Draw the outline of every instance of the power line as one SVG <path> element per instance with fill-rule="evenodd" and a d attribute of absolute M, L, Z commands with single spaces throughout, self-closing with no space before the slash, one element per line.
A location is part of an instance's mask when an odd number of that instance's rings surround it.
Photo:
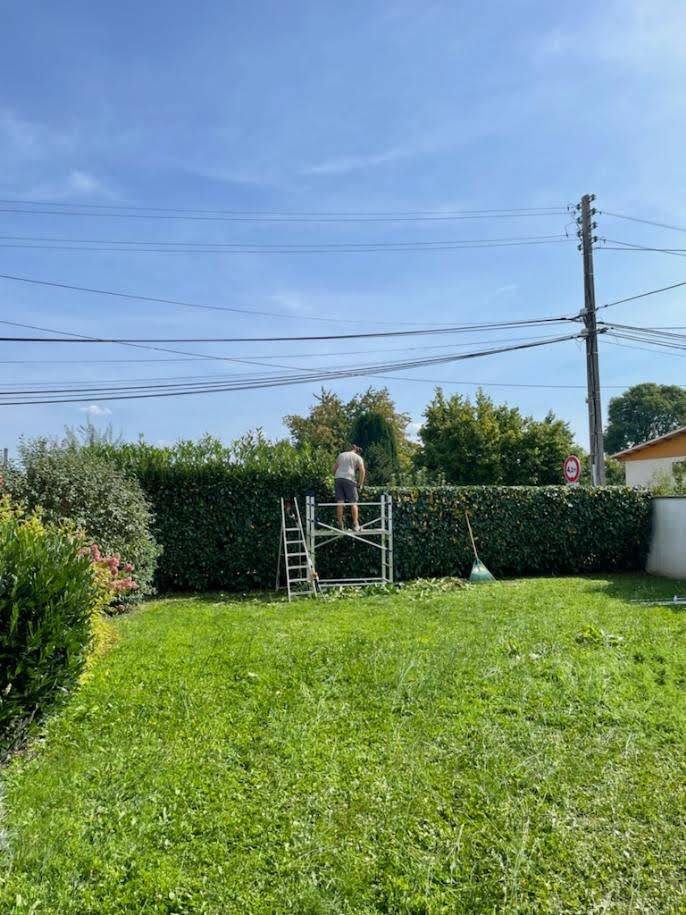
<path fill-rule="evenodd" d="M 82 286 L 38 279 L 30 277 L 0 273 L 0 279 L 36 285 L 139 301 L 151 302 L 161 304 L 169 304 L 181 307 L 214 311 L 222 311 L 253 316 L 284 317 L 291 319 L 321 321 L 352 324 L 369 324 L 382 325 L 388 323 L 417 326 L 420 322 L 404 322 L 364 321 L 317 315 L 295 314 L 291 312 L 283 312 L 241 308 L 233 306 L 206 304 L 162 297 L 149 296 Z"/>
<path fill-rule="evenodd" d="M 671 254 L 677 256 L 686 256 L 686 249 L 653 247 L 611 239 L 603 238 L 602 241 L 611 243 L 610 245 L 604 244 L 595 250 L 608 251 L 612 250 L 630 252 L 635 251 L 654 252 Z"/>
<path fill-rule="evenodd" d="M 71 204 L 60 202 L 2 199 L 0 212 L 29 215 L 182 220 L 245 222 L 397 222 L 468 220 L 472 219 L 521 218 L 567 215 L 565 206 L 533 208 L 509 208 L 454 211 L 438 211 L 352 212 L 287 212 L 212 210 L 101 204 Z M 52 207 L 46 211 L 36 207 Z M 14 209 L 17 205 L 26 209 Z"/>
<path fill-rule="evenodd" d="M 607 303 L 600 306 L 596 309 L 597 311 L 617 305 L 632 301 L 667 291 L 680 287 L 686 286 L 686 281 L 682 281 L 660 288 L 651 290 Z"/>
<path fill-rule="evenodd" d="M 643 218 L 636 217 L 628 215 L 616 213 L 605 210 L 599 210 L 598 213 L 604 215 L 625 220 L 663 228 L 678 231 L 686 232 L 686 227 L 678 226 L 664 223 Z"/>
<path fill-rule="evenodd" d="M 164 338 L 108 338 L 71 334 L 65 337 L 0 337 L 0 342 L 43 343 L 78 343 L 135 345 L 144 344 L 189 343 L 193 344 L 208 343 L 278 342 L 311 341 L 419 336 L 424 335 L 438 335 L 467 332 L 564 323 L 577 320 L 576 318 L 561 316 L 547 318 L 516 320 L 518 321 L 458 325 L 439 328 L 426 328 L 410 330 L 381 331 L 331 335 L 302 335 L 251 337 Z M 0 320 L 0 324 L 19 327 L 41 328 L 20 322 Z"/>
<path fill-rule="evenodd" d="M 651 327 L 633 325 L 614 322 L 598 322 L 603 326 L 613 330 L 617 329 L 640 333 L 647 335 L 654 335 L 660 337 L 686 341 L 686 334 L 676 333 L 675 331 L 685 329 L 681 326 Z"/>
<path fill-rule="evenodd" d="M 313 374 L 289 375 L 278 378 L 248 380 L 232 384 L 211 384 L 177 387 L 173 390 L 162 390 L 141 386 L 137 392 L 132 389 L 122 393 L 114 388 L 107 392 L 97 391 L 91 396 L 85 389 L 76 397 L 54 397 L 59 393 L 56 389 L 51 397 L 47 397 L 44 392 L 38 392 L 44 399 L 26 399 L 34 394 L 26 394 L 21 400 L 3 400 L 2 405 L 19 405 L 92 401 L 132 399 L 147 399 L 153 397 L 184 396 L 196 393 L 207 393 L 277 387 L 316 381 L 326 381 L 370 375 L 428 365 L 443 364 L 549 345 L 579 338 L 578 333 L 527 343 L 473 352 L 432 357 L 422 359 L 351 367 L 346 369 L 328 370 Z M 19 392 L 0 392 L 5 397 L 17 397 Z"/>
<path fill-rule="evenodd" d="M 628 345 L 630 344 L 614 342 L 606 338 L 615 337 L 618 335 L 612 334 L 603 335 L 603 341 L 608 345 L 636 351 L 648 352 L 654 354 L 660 351 L 659 349 L 651 348 L 644 346 Z M 669 351 L 660 353 L 660 355 L 683 357 L 684 354 L 680 352 L 668 350 Z"/>
<path fill-rule="evenodd" d="M 430 247 L 425 247 L 425 243 L 416 243 L 409 247 L 395 247 L 388 243 L 370 244 L 366 247 L 352 247 L 343 243 L 337 246 L 321 247 L 303 245 L 299 248 L 269 248 L 261 247 L 257 244 L 238 249 L 199 248 L 111 247 L 96 247 L 84 245 L 59 245 L 12 243 L 0 243 L 0 248 L 9 249 L 113 253 L 209 255 L 210 254 L 227 256 L 268 254 L 272 255 L 357 254 L 388 252 L 393 253 L 442 252 L 447 251 L 564 244 L 573 241 L 570 237 L 562 235 L 555 239 L 543 240 L 523 240 L 503 242 L 471 243 L 436 243 Z"/>
<path fill-rule="evenodd" d="M 0 235 L 0 242 L 6 241 L 74 245 L 108 245 L 151 248 L 227 249 L 240 251 L 244 249 L 267 251 L 274 249 L 282 249 L 288 251 L 357 249 L 361 250 L 374 249 L 429 249 L 439 246 L 494 244 L 509 242 L 538 242 L 564 240 L 570 239 L 563 232 L 557 234 L 449 240 L 353 242 L 335 243 L 324 242 L 308 243 L 296 243 L 284 242 L 274 243 L 186 241 L 133 240 L 53 237 L 47 236 L 18 236 Z"/>
<path fill-rule="evenodd" d="M 244 359 L 256 356 L 261 360 L 312 358 L 338 358 L 342 356 L 360 355 L 367 356 L 391 353 L 433 350 L 450 350 L 475 346 L 543 339 L 539 336 L 517 337 L 498 338 L 489 340 L 471 340 L 467 342 L 435 345 L 361 350 L 344 350 L 336 352 L 296 353 L 272 353 L 262 356 L 258 354 L 243 354 Z M 69 365 L 74 364 L 97 365 L 113 363 L 127 363 L 131 364 L 195 362 L 202 361 L 195 357 L 172 359 L 102 360 L 0 360 L 0 365 L 9 364 Z M 157 379 L 152 378 L 130 379 L 108 379 L 104 382 L 128 381 L 165 380 L 176 376 L 162 376 Z M 51 380 L 46 379 L 45 381 L 35 380 L 34 384 L 44 383 L 51 384 Z M 177 376 L 191 378 L 201 376 Z M 206 377 L 219 377 L 217 376 L 202 376 Z M 19 385 L 27 382 L 18 382 Z M 73 382 L 77 384 L 80 379 Z"/>

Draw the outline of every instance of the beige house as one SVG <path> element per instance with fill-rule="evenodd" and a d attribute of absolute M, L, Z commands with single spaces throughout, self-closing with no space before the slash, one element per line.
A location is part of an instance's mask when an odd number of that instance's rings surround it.
<path fill-rule="evenodd" d="M 657 482 L 666 475 L 672 476 L 672 467 L 675 462 L 686 460 L 686 426 L 656 438 L 639 444 L 616 454 L 611 456 L 624 464 L 626 484 L 630 486 L 646 486 Z"/>

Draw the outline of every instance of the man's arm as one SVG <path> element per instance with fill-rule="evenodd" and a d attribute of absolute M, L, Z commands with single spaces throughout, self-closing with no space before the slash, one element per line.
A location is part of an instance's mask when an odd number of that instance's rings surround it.
<path fill-rule="evenodd" d="M 336 461 L 333 468 L 333 473 L 334 477 L 335 477 L 338 467 L 338 460 L 336 460 Z"/>
<path fill-rule="evenodd" d="M 358 488 L 362 489 L 365 481 L 366 475 L 366 470 L 364 462 L 362 458 L 360 458 L 360 462 L 358 466 Z"/>

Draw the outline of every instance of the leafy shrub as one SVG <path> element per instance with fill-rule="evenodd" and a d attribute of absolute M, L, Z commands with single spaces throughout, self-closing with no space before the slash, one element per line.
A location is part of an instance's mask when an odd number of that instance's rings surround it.
<path fill-rule="evenodd" d="M 45 518 L 50 521 L 69 520 L 82 529 L 91 542 L 97 542 L 104 553 L 116 555 L 135 569 L 137 590 L 128 592 L 130 596 L 144 596 L 153 592 L 153 580 L 159 549 L 152 534 L 153 517 L 141 487 L 135 479 L 128 478 L 108 460 L 93 450 L 66 443 L 61 444 L 40 439 L 22 442 L 20 450 L 20 469 L 8 475 L 8 485 L 14 497 L 21 500 L 28 510 L 41 509 Z"/>
<path fill-rule="evenodd" d="M 37 516 L 23 517 L 20 511 L 10 509 L 6 499 L 0 503 L 0 756 L 4 753 L 32 719 L 39 717 L 50 704 L 76 682 L 83 668 L 92 638 L 91 618 L 98 599 L 98 591 L 89 557 L 79 549 L 81 542 L 75 533 L 64 527 L 45 525 Z"/>
<path fill-rule="evenodd" d="M 159 449 L 144 442 L 101 445 L 96 453 L 138 480 L 155 510 L 158 537 L 165 548 L 158 567 L 157 584 L 165 590 L 215 590 L 243 591 L 273 587 L 279 544 L 280 521 L 278 499 L 313 491 L 321 501 L 331 501 L 330 460 L 320 452 L 282 442 L 273 445 L 257 431 L 229 446 L 210 438 Z M 395 579 L 400 580 L 468 575 L 473 560 L 464 519 L 465 509 L 471 513 L 481 558 L 496 575 L 550 574 L 642 569 L 650 535 L 650 494 L 621 487 L 598 488 L 477 486 L 471 487 L 390 487 L 394 502 Z M 360 577 L 378 570 L 378 553 L 350 540 L 317 552 L 316 563 L 321 577 Z M 364 489 L 367 499 L 378 498 L 380 488 Z M 333 520 L 333 509 L 320 510 L 324 520 Z"/>
<path fill-rule="evenodd" d="M 651 499 L 648 493 L 620 487 L 588 489 L 561 487 L 481 487 L 393 488 L 395 576 L 397 580 L 468 575 L 473 559 L 463 512 L 470 511 L 480 556 L 495 575 L 563 574 L 643 568 L 650 535 Z M 281 472 L 222 465 L 191 468 L 182 465 L 141 469 L 140 481 L 154 507 L 164 552 L 158 570 L 160 587 L 171 590 L 222 589 L 240 591 L 273 587 L 279 544 L 278 497 L 315 491 L 320 501 L 331 501 L 330 484 L 322 468 L 311 467 L 299 472 Z M 378 570 L 378 552 L 349 540 L 317 552 L 316 565 L 321 577 L 362 577 Z M 367 500 L 377 498 L 380 490 L 364 490 Z"/>

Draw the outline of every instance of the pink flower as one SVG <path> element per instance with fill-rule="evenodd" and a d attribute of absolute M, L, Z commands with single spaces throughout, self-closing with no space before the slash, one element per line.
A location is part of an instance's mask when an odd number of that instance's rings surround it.
<path fill-rule="evenodd" d="M 126 563 L 124 566 L 124 572 L 130 573 L 130 572 L 134 571 L 134 565 L 130 563 Z"/>
<path fill-rule="evenodd" d="M 92 544 L 90 550 L 92 559 L 95 563 L 101 561 L 101 555 L 100 550 L 97 544 Z"/>

